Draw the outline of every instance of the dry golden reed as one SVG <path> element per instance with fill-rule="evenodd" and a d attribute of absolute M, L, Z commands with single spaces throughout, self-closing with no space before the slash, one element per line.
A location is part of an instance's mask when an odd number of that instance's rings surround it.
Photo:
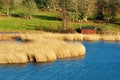
<path fill-rule="evenodd" d="M 120 35 L 119 37 L 120 33 L 112 34 L 108 33 L 110 34 L 82 34 L 76 33 L 70 34 L 72 33 L 66 34 L 53 33 L 43 32 L 38 33 L 32 32 L 34 33 L 24 33 L 10 34 L 0 34 L 0 40 L 7 40 L 11 41 L 15 38 L 13 37 L 21 37 L 23 40 L 29 38 L 27 39 L 35 40 L 40 38 L 38 37 L 41 37 L 47 39 L 56 39 L 60 40 L 75 41 L 80 41 L 84 40 L 89 41 L 96 41 L 100 40 L 109 41 L 107 40 L 114 41 L 120 41 Z"/>
<path fill-rule="evenodd" d="M 89 41 L 96 41 L 101 40 L 101 36 L 97 34 L 84 34 L 84 40 Z"/>
<path fill-rule="evenodd" d="M 8 40 L 5 42 L 0 41 L 0 63 L 25 63 L 29 61 L 41 62 L 45 62 L 54 61 L 61 58 L 69 58 L 73 57 L 84 56 L 85 54 L 85 48 L 82 44 L 78 43 L 73 43 L 75 44 L 68 43 L 62 40 L 72 41 L 76 40 L 80 41 L 84 40 L 91 41 L 101 40 L 108 41 L 120 41 L 120 37 L 119 34 L 104 34 L 100 35 L 96 34 L 77 34 L 79 33 L 71 34 L 67 34 L 49 33 L 19 33 L 17 34 L 0 34 L 0 40 Z M 23 42 L 19 43 L 17 43 L 13 41 L 15 37 L 20 37 Z M 24 43 L 24 41 L 26 42 L 28 43 Z"/>
<path fill-rule="evenodd" d="M 120 41 L 120 33 L 112 34 L 82 34 L 76 33 L 72 34 L 68 33 L 70 34 L 66 34 L 52 33 L 43 33 L 41 34 L 37 34 L 37 35 L 42 37 L 46 39 L 56 39 L 60 40 L 73 41 L 84 41 L 82 40 L 89 41 L 96 41 L 101 40 L 106 41 L 110 40 L 111 41 Z M 36 33 L 32 34 L 26 34 L 29 39 L 31 37 L 33 37 L 31 36 L 36 35 Z M 22 36 L 22 37 L 23 38 L 25 37 Z M 24 36 L 25 34 L 23 34 Z"/>
<path fill-rule="evenodd" d="M 20 35 L 23 40 L 25 39 L 29 39 L 33 41 L 34 42 L 23 43 L 7 42 L 1 42 L 0 45 L 0 63 L 25 63 L 29 61 L 44 62 L 54 61 L 58 59 L 59 58 L 68 58 L 81 56 L 85 55 L 85 48 L 82 44 L 78 43 L 74 44 L 67 43 L 61 40 L 49 38 L 46 38 L 40 35 L 34 34 L 20 34 Z"/>
<path fill-rule="evenodd" d="M 23 53 L 23 47 L 22 49 L 21 45 L 14 43 L 8 43 L 6 42 L 2 43 L 1 41 L 0 46 L 0 63 L 26 63 L 28 59 L 27 58 L 26 54 Z"/>
<path fill-rule="evenodd" d="M 14 34 L 10 34 L 6 33 L 8 34 L 2 33 L 0 35 L 0 40 L 7 40 L 12 41 L 13 39 L 14 38 L 19 36 L 19 34 L 18 33 Z"/>
<path fill-rule="evenodd" d="M 101 38 L 102 40 L 107 41 L 120 41 L 120 34 L 103 34 Z"/>

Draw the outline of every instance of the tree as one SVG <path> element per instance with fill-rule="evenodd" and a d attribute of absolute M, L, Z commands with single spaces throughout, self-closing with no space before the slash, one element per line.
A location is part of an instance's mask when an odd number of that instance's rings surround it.
<path fill-rule="evenodd" d="M 67 26 L 68 28 L 67 21 L 67 15 L 66 6 L 67 0 L 59 0 L 60 13 L 60 16 L 62 20 L 62 29 L 65 30 L 66 30 Z"/>
<path fill-rule="evenodd" d="M 78 4 L 79 6 L 78 1 L 79 0 L 67 0 L 66 5 L 66 9 L 67 13 L 72 20 L 74 21 L 78 21 L 79 17 Z"/>
<path fill-rule="evenodd" d="M 93 16 L 96 8 L 96 0 L 79 0 L 78 2 L 80 5 L 78 7 L 81 18 L 85 21 L 87 21 L 88 17 L 89 17 Z"/>
<path fill-rule="evenodd" d="M 1 5 L 2 3 L 3 8 L 7 9 L 6 10 L 6 15 L 9 16 L 10 8 L 10 1 L 12 0 L 0 0 Z"/>
<path fill-rule="evenodd" d="M 87 21 L 87 18 L 93 16 L 96 8 L 96 4 L 95 6 L 96 2 L 96 0 L 88 0 L 90 1 L 86 0 L 67 0 L 66 5 L 66 10 L 69 15 L 69 17 L 71 17 L 73 21 L 79 21 L 80 19 L 86 21 Z"/>
<path fill-rule="evenodd" d="M 109 0 L 107 4 L 107 10 L 105 16 L 105 18 L 109 21 L 110 20 L 114 20 L 120 7 L 119 6 L 119 1 L 117 0 Z"/>
<path fill-rule="evenodd" d="M 60 1 L 58 0 L 47 0 L 47 7 L 51 10 L 52 10 L 56 11 L 59 7 L 58 2 Z"/>
<path fill-rule="evenodd" d="M 6 15 L 9 16 L 11 11 L 12 11 L 12 14 L 14 14 L 15 10 L 19 10 L 18 11 L 22 8 L 22 1 L 24 0 L 0 0 L 0 3 L 3 9 L 5 9 Z M 18 9 L 18 7 L 19 7 L 19 8 Z"/>
<path fill-rule="evenodd" d="M 35 0 L 36 3 L 38 8 L 41 9 L 47 8 L 47 2 L 49 1 L 45 0 Z"/>
<path fill-rule="evenodd" d="M 110 20 L 114 20 L 116 15 L 118 14 L 120 8 L 119 3 L 120 5 L 120 0 L 98 0 L 97 3 L 97 14 L 98 12 L 97 17 L 99 19 L 104 19 L 108 21 Z"/>
<path fill-rule="evenodd" d="M 30 20 L 32 17 L 33 12 L 34 13 L 37 8 L 36 3 L 35 4 L 34 0 L 24 0 L 23 3 L 24 11 L 26 14 L 26 16 L 27 14 Z"/>
<path fill-rule="evenodd" d="M 21 12 L 23 7 L 22 2 L 24 0 L 11 0 L 10 5 L 11 6 L 10 9 L 13 15 L 15 12 Z"/>

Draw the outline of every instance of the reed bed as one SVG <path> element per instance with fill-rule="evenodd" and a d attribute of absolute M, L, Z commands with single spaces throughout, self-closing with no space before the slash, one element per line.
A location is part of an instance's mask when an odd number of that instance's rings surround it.
<path fill-rule="evenodd" d="M 120 35 L 119 33 L 113 34 L 100 34 L 102 35 L 94 34 L 77 34 L 79 33 L 71 34 L 67 34 L 49 33 L 18 33 L 16 34 L 0 34 L 0 40 L 6 40 L 6 42 L 1 41 L 0 44 L 0 63 L 27 63 L 28 61 L 41 62 L 47 62 L 54 61 L 58 59 L 69 58 L 80 57 L 85 55 L 85 48 L 81 43 L 77 43 L 71 44 L 72 43 L 67 43 L 63 40 L 72 41 L 76 41 L 74 40 L 80 41 L 84 40 L 89 41 L 96 41 L 100 40 L 107 41 L 120 41 Z M 18 43 L 14 42 L 15 37 L 16 38 L 18 37 L 20 38 L 22 42 Z"/>
<path fill-rule="evenodd" d="M 118 41 L 119 43 L 120 39 L 120 34 L 103 34 L 101 38 L 103 41 Z"/>
<path fill-rule="evenodd" d="M 101 36 L 97 34 L 84 34 L 84 40 L 87 41 L 96 41 L 101 40 Z"/>
<path fill-rule="evenodd" d="M 13 41 L 15 38 L 19 37 L 23 40 L 29 39 L 30 40 L 36 40 L 40 38 L 38 37 L 41 37 L 47 39 L 56 39 L 60 40 L 73 41 L 84 41 L 82 40 L 89 41 L 96 41 L 100 40 L 107 41 L 120 41 L 120 33 L 110 34 L 111 33 L 107 34 L 82 34 L 76 33 L 72 34 L 68 33 L 70 34 L 65 34 L 53 33 L 49 33 L 43 32 L 41 33 L 25 33 L 11 34 L 0 34 L 0 40 L 4 40 Z"/>
<path fill-rule="evenodd" d="M 54 61 L 58 59 L 65 58 L 71 58 L 80 56 L 84 56 L 85 54 L 85 48 L 82 44 L 78 43 L 74 44 L 67 43 L 62 40 L 54 39 L 50 38 L 52 39 L 44 38 L 43 36 L 34 34 L 28 35 L 26 37 L 26 34 L 20 34 L 20 36 L 21 36 L 23 40 L 28 39 L 28 40 L 32 40 L 32 42 L 23 43 L 7 42 L 1 42 L 0 45 L 0 63 L 25 63 L 29 61 L 41 62 L 45 62 Z"/>
<path fill-rule="evenodd" d="M 18 33 L 14 34 L 10 34 L 6 33 L 8 34 L 2 33 L 0 35 L 0 39 L 1 41 L 4 40 L 12 41 L 15 37 L 19 37 L 19 34 Z"/>
<path fill-rule="evenodd" d="M 38 34 L 40 33 L 35 34 L 37 33 L 33 33 L 31 34 L 22 34 L 22 36 L 21 36 L 23 39 L 28 37 L 29 38 L 33 39 L 35 36 L 37 39 L 37 36 L 40 36 L 46 39 L 56 39 L 60 40 L 73 41 L 84 41 L 82 40 L 89 41 L 96 41 L 100 40 L 107 41 L 120 41 L 120 33 L 112 34 L 82 34 L 76 33 L 72 34 L 68 33 L 70 34 L 66 34 L 52 33 L 44 33 Z"/>
<path fill-rule="evenodd" d="M 24 51 L 22 46 L 21 48 L 22 45 L 15 43 L 0 43 L 0 63 L 26 63 L 28 59 L 27 58 L 26 54 L 24 54 Z"/>
<path fill-rule="evenodd" d="M 65 40 L 71 41 L 78 40 L 80 41 L 83 40 L 83 34 L 76 33 L 72 34 L 68 33 L 70 34 L 66 34 L 52 33 L 45 33 L 40 35 L 45 38 L 52 38 L 56 39 Z"/>
<path fill-rule="evenodd" d="M 27 49 L 25 49 L 30 51 L 26 51 L 30 57 L 29 58 L 30 60 L 34 60 L 35 58 L 36 62 L 46 62 L 53 61 L 59 58 L 68 58 L 81 56 L 85 55 L 85 48 L 82 44 L 78 43 L 80 44 L 70 44 L 65 42 L 61 40 L 53 39 L 49 39 L 43 38 L 40 36 L 35 39 L 34 44 L 32 43 L 30 43 L 27 45 L 26 46 Z M 35 36 L 33 37 L 35 38 Z"/>

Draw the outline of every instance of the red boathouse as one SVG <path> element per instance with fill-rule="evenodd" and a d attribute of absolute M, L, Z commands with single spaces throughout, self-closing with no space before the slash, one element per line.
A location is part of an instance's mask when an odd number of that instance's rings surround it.
<path fill-rule="evenodd" d="M 89 27 L 81 27 L 80 29 L 82 34 L 96 34 L 96 29 L 97 28 L 93 27 L 87 26 Z"/>

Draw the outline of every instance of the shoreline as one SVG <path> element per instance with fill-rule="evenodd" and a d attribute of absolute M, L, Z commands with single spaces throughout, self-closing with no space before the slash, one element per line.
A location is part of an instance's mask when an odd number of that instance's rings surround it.
<path fill-rule="evenodd" d="M 0 42 L 0 64 L 6 64 L 21 63 L 34 62 L 39 63 L 43 63 L 47 62 L 56 61 L 58 59 L 72 58 L 85 56 L 86 52 L 85 46 L 83 44 L 79 43 L 72 44 L 70 43 L 66 43 L 65 41 L 99 41 L 99 40 L 106 41 L 115 41 L 120 42 L 120 38 L 119 34 L 101 34 L 103 35 L 95 34 L 81 34 L 77 33 L 73 34 L 64 34 L 52 33 L 43 32 L 39 33 L 26 33 L 8 34 L 0 34 L 0 40 L 5 40 L 8 42 Z M 20 43 L 15 42 L 15 39 L 19 39 L 21 40 Z"/>
<path fill-rule="evenodd" d="M 72 58 L 84 56 L 86 52 L 84 45 L 83 45 L 80 43 L 73 44 L 67 43 L 66 42 L 62 40 L 52 39 L 47 39 L 39 35 L 30 35 L 26 37 L 26 35 L 20 35 L 22 36 L 22 40 L 32 40 L 32 41 L 17 43 L 15 41 L 3 42 L 0 43 L 0 64 L 6 64 L 21 63 L 34 62 L 39 63 L 43 63 L 47 62 L 56 61 L 57 59 Z M 16 36 L 15 34 L 14 36 Z M 13 38 L 13 35 L 12 36 Z"/>
<path fill-rule="evenodd" d="M 116 33 L 112 34 L 113 33 L 103 34 L 87 34 L 73 33 L 54 33 L 39 31 L 34 31 L 36 32 L 29 31 L 31 32 L 0 32 L 0 40 L 12 41 L 16 38 L 21 38 L 22 40 L 26 39 L 30 39 L 34 40 L 35 39 L 31 37 L 36 36 L 40 36 L 47 39 L 55 39 L 67 41 L 111 41 L 120 42 L 120 33 Z"/>

